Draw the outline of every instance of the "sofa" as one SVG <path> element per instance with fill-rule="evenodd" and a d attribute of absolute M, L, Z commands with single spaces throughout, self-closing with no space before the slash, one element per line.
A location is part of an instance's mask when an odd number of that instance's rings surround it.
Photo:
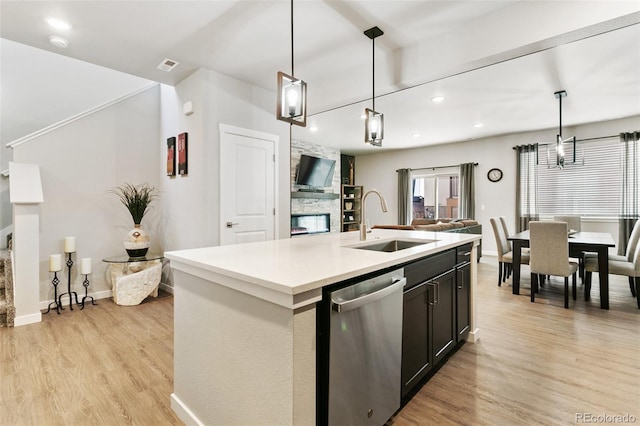
<path fill-rule="evenodd" d="M 440 218 L 438 219 L 413 219 L 410 225 L 374 225 L 372 229 L 417 230 L 439 232 L 450 232 L 463 233 L 478 234 L 482 235 L 482 225 L 475 220 L 471 219 L 462 219 Z M 481 239 L 478 248 L 478 260 L 481 257 L 482 245 Z"/>

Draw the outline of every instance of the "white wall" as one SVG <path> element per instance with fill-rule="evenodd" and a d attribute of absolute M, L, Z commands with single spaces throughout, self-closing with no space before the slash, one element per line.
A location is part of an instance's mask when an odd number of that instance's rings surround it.
<path fill-rule="evenodd" d="M 73 291 L 84 292 L 78 270 L 80 258 L 89 257 L 93 259 L 93 273 L 90 277 L 90 292 L 107 291 L 111 288 L 106 276 L 106 264 L 100 260 L 106 257 L 125 254 L 123 243 L 126 233 L 134 226 L 131 216 L 115 195 L 108 191 L 124 182 L 158 184 L 159 153 L 157 147 L 160 137 L 159 86 L 155 86 L 138 95 L 14 147 L 13 161 L 38 164 L 40 168 L 44 197 L 44 201 L 40 206 L 40 252 L 39 257 L 40 301 L 53 299 L 53 290 L 48 269 L 49 254 L 62 253 L 64 236 L 77 236 L 77 253 L 74 257 L 75 265 L 72 271 Z M 162 251 L 159 204 L 143 219 L 142 226 L 150 232 L 152 240 L 151 251 Z M 59 288 L 66 288 L 67 273 L 64 267 Z"/>
<path fill-rule="evenodd" d="M 478 162 L 475 170 L 476 188 L 476 218 L 483 226 L 483 253 L 496 254 L 496 245 L 489 220 L 491 217 L 506 216 L 511 230 L 515 230 L 515 208 L 516 154 L 512 147 L 523 144 L 548 142 L 554 140 L 557 129 L 500 136 L 470 141 L 409 150 L 388 151 L 377 154 L 359 155 L 356 159 L 356 182 L 364 186 L 365 191 L 372 188 L 378 189 L 386 198 L 390 211 L 385 214 L 371 201 L 367 200 L 367 216 L 371 224 L 397 224 L 397 169 L 447 166 L 470 162 Z M 632 131 L 640 129 L 640 115 L 630 118 L 594 123 L 563 129 L 563 134 L 574 135 L 579 139 L 613 135 L 623 132 Z M 610 232 L 617 242 L 617 221 L 592 220 L 586 222 L 584 230 Z M 500 168 L 504 173 L 503 179 L 496 183 L 489 182 L 486 176 L 488 171 L 495 167 Z M 393 144 L 391 137 L 385 145 Z"/>
<path fill-rule="evenodd" d="M 174 250 L 219 245 L 219 124 L 221 123 L 278 135 L 280 140 L 276 148 L 279 167 L 277 173 L 279 198 L 276 207 L 279 213 L 277 238 L 289 238 L 289 125 L 275 119 L 275 94 L 213 71 L 200 69 L 175 87 L 162 87 L 162 135 L 158 143 L 162 154 L 159 162 L 161 169 L 160 187 L 166 196 L 163 201 L 164 250 Z M 183 132 L 189 132 L 188 155 L 189 171 L 188 176 L 166 177 L 164 172 L 166 168 L 166 139 Z M 186 117 L 182 112 L 182 106 L 187 100 L 193 103 L 194 114 Z"/>

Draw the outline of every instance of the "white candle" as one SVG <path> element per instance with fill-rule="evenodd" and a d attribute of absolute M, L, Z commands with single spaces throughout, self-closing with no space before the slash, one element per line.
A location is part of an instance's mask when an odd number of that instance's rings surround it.
<path fill-rule="evenodd" d="M 49 270 L 50 272 L 54 272 L 61 271 L 62 267 L 62 255 L 60 254 L 53 254 L 55 255 L 50 255 L 49 262 Z"/>
<path fill-rule="evenodd" d="M 72 253 L 76 252 L 76 237 L 65 237 L 64 242 L 64 249 L 65 253 Z"/>
<path fill-rule="evenodd" d="M 81 269 L 81 274 L 86 275 L 91 274 L 92 272 L 92 259 L 90 258 L 82 258 L 81 261 L 81 266 L 80 271 Z"/>

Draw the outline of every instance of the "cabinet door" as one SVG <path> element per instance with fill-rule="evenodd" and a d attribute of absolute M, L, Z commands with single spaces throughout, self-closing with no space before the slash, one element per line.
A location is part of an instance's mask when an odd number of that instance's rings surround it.
<path fill-rule="evenodd" d="M 402 349 L 402 366 L 401 370 L 402 384 L 402 397 L 404 397 L 426 374 L 431 368 L 430 356 L 431 352 L 429 344 L 429 322 L 427 294 L 427 283 L 423 283 L 409 290 L 404 293 L 403 316 Z"/>
<path fill-rule="evenodd" d="M 432 316 L 431 315 L 432 325 L 431 342 L 433 350 L 433 364 L 438 364 L 451 349 L 453 349 L 456 339 L 455 310 L 455 282 L 456 274 L 454 269 L 431 280 L 430 291 L 435 292 L 429 298 Z"/>
<path fill-rule="evenodd" d="M 456 285 L 456 313 L 457 319 L 456 324 L 458 341 L 464 340 L 470 330 L 470 290 L 471 278 L 470 274 L 471 270 L 470 263 L 457 268 Z"/>

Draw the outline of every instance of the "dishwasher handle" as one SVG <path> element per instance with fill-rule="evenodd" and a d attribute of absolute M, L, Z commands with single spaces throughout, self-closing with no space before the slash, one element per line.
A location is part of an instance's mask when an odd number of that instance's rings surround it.
<path fill-rule="evenodd" d="M 391 283 L 391 284 L 376 291 L 352 299 L 339 302 L 332 300 L 332 309 L 337 312 L 341 313 L 356 309 L 364 305 L 381 299 L 399 289 L 402 289 L 406 283 L 406 278 L 402 277 L 393 277 Z"/>

